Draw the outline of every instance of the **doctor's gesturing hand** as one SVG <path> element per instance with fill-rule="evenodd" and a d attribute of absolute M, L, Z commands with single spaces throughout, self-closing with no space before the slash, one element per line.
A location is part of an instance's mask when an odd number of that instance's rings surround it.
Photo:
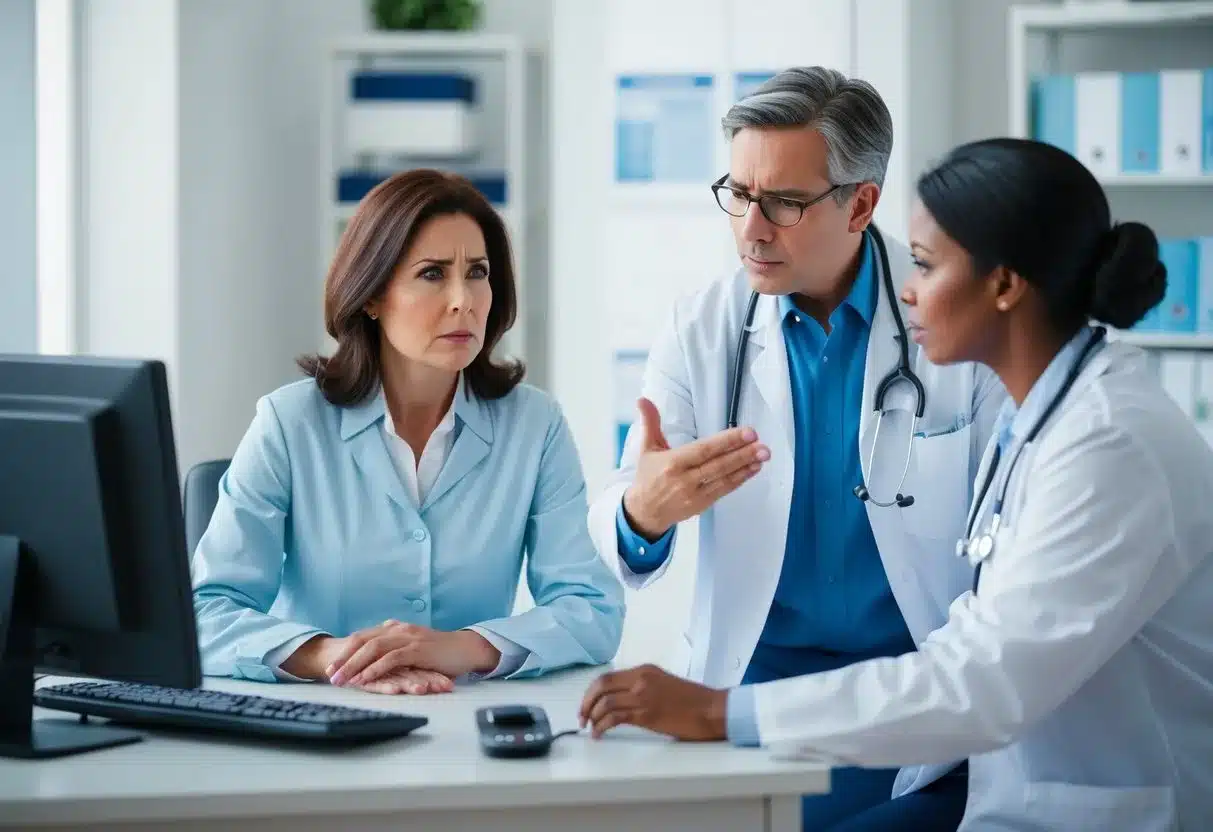
<path fill-rule="evenodd" d="M 649 399 L 641 398 L 638 402 L 643 428 L 643 443 L 636 465 L 635 480 L 623 495 L 623 509 L 632 528 L 647 539 L 656 540 L 674 525 L 697 515 L 756 475 L 770 456 L 769 449 L 758 442 L 756 433 L 750 428 L 736 428 L 723 431 L 672 450 L 662 431 L 659 411 Z"/>

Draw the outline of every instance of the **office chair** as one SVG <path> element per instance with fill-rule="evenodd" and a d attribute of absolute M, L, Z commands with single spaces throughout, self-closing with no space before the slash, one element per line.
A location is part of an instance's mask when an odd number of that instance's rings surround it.
<path fill-rule="evenodd" d="M 217 502 L 219 481 L 229 467 L 230 459 L 221 459 L 198 463 L 190 469 L 185 479 L 183 491 L 183 509 L 185 529 L 188 551 L 191 557 L 208 525 Z"/>

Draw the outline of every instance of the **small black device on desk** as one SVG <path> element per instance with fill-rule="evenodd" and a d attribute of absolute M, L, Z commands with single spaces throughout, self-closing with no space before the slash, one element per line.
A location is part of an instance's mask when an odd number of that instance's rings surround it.
<path fill-rule="evenodd" d="M 476 715 L 481 747 L 488 756 L 513 758 L 542 756 L 548 753 L 555 738 L 545 711 L 542 707 L 523 705 L 504 705 L 477 709 Z"/>

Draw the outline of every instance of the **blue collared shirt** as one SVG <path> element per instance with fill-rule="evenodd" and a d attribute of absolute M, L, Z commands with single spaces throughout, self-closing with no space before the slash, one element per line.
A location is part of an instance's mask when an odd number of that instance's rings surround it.
<path fill-rule="evenodd" d="M 863 505 L 852 493 L 861 478 L 858 437 L 868 339 L 878 297 L 878 277 L 870 239 L 865 245 L 855 283 L 846 300 L 829 316 L 830 332 L 798 308 L 790 295 L 780 299 L 793 405 L 795 436 L 794 480 L 784 561 L 771 608 L 745 679 L 763 681 L 824 671 L 875 655 L 896 655 L 914 649 L 913 641 L 893 597 Z M 637 574 L 656 569 L 668 555 L 670 533 L 652 544 L 633 534 L 621 510 L 617 513 L 617 532 L 625 563 Z M 744 685 L 730 693 L 728 735 L 737 744 L 754 744 L 757 740 L 756 720 L 749 688 Z"/>
<path fill-rule="evenodd" d="M 484 400 L 468 392 L 455 397 L 456 438 L 435 482 L 418 506 L 396 470 L 380 429 L 387 413 L 382 392 L 348 408 L 328 403 L 310 378 L 284 386 L 259 401 L 253 421 L 221 482 L 213 517 L 193 556 L 192 568 L 199 646 L 204 674 L 274 682 L 283 646 L 320 633 L 341 637 L 392 619 L 442 631 L 470 628 L 511 648 L 508 664 L 497 669 L 512 678 L 536 676 L 568 666 L 603 663 L 616 653 L 623 630 L 623 588 L 597 555 L 587 529 L 585 488 L 574 442 L 558 404 L 549 395 L 523 384 L 500 399 Z M 520 575 L 525 575 L 535 607 L 515 615 L 513 610 Z M 468 523 L 469 507 L 474 507 L 476 522 Z"/>

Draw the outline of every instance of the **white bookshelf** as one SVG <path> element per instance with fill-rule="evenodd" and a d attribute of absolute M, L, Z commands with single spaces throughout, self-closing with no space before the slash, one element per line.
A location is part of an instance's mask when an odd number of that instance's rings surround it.
<path fill-rule="evenodd" d="M 1110 176 L 1104 176 L 1100 180 L 1105 187 L 1112 188 L 1142 188 L 1165 187 L 1213 187 L 1213 174 L 1186 175 L 1172 174 L 1125 174 Z"/>
<path fill-rule="evenodd" d="M 1075 2 L 1064 2 L 1047 5 L 1016 6 L 1011 13 L 1026 28 L 1044 31 L 1095 31 L 1125 28 L 1129 29 L 1180 27 L 1188 25 L 1195 21 L 1213 21 L 1213 2 L 1194 2 L 1187 0 L 1176 2 L 1131 2 L 1127 0 L 1105 0 L 1101 2 Z"/>
<path fill-rule="evenodd" d="M 514 325 L 497 349 L 499 354 L 528 359 L 528 275 L 537 259 L 531 250 L 532 224 L 540 214 L 531 191 L 536 173 L 529 168 L 533 154 L 528 152 L 530 109 L 528 64 L 536 55 L 518 38 L 508 34 L 433 32 L 378 32 L 336 40 L 326 54 L 326 80 L 322 96 L 327 131 L 320 197 L 324 206 L 320 239 L 321 276 L 327 272 L 338 239 L 340 223 L 352 214 L 357 205 L 337 199 L 337 179 L 350 165 L 349 153 L 342 145 L 343 104 L 348 98 L 349 74 L 356 69 L 376 67 L 465 72 L 477 78 L 476 127 L 478 137 L 493 172 L 505 175 L 506 202 L 496 206 L 510 232 L 517 285 L 518 314 Z M 418 158 L 414 166 L 460 170 L 466 161 Z M 321 341 L 326 351 L 333 346 L 321 324 Z"/>
<path fill-rule="evenodd" d="M 1102 2 L 1063 2 L 1059 4 L 1012 6 L 1009 11 L 1008 42 L 1009 113 L 1012 135 L 1030 137 L 1031 113 L 1031 79 L 1036 73 L 1070 71 L 1077 68 L 1141 70 L 1175 68 L 1166 64 L 1173 58 L 1191 63 L 1195 55 L 1208 55 L 1206 66 L 1213 66 L 1213 2 L 1130 2 L 1126 0 L 1106 0 Z M 1148 173 L 1101 176 L 1117 218 L 1141 219 L 1165 234 L 1167 228 L 1183 228 L 1183 236 L 1213 235 L 1213 174 L 1181 175 Z M 1213 335 L 1206 333 L 1120 332 L 1116 337 L 1144 348 L 1161 351 L 1213 351 Z M 1168 51 L 1169 44 L 1180 44 L 1174 55 Z"/>
<path fill-rule="evenodd" d="M 1213 334 L 1205 333 L 1157 333 L 1125 331 L 1116 333 L 1112 337 L 1117 340 L 1132 344 L 1147 349 L 1155 349 L 1185 351 L 1213 351 Z"/>

